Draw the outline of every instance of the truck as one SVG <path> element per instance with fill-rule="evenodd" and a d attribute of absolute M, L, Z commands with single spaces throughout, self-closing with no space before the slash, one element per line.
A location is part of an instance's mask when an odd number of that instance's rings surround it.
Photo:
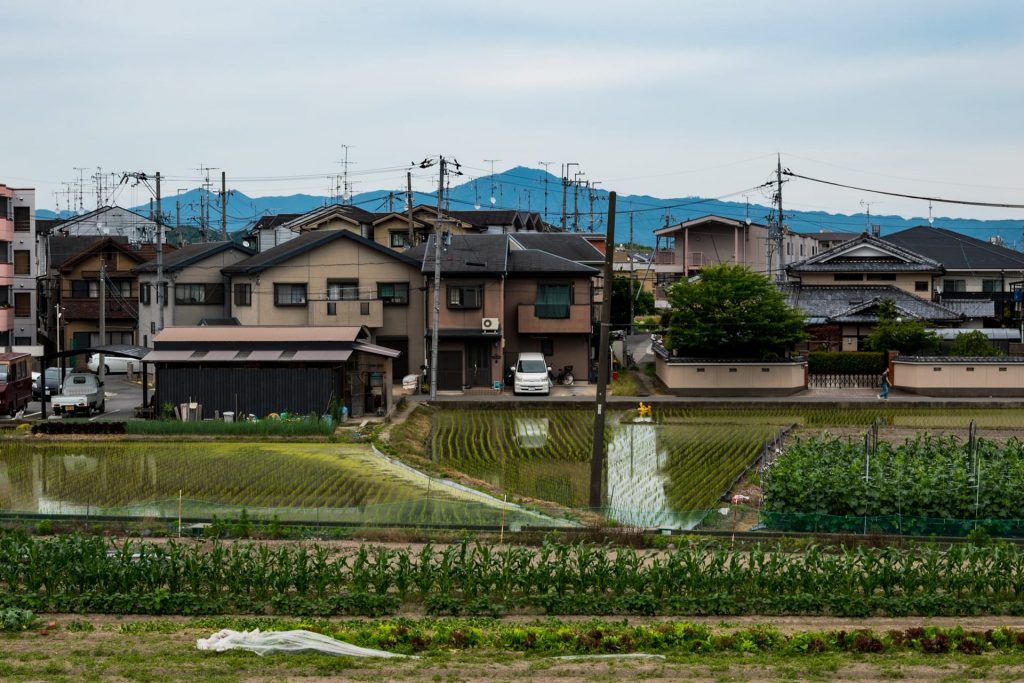
<path fill-rule="evenodd" d="M 104 384 L 95 374 L 81 372 L 70 374 L 65 381 L 63 391 L 52 399 L 52 407 L 54 415 L 66 415 L 83 413 L 87 416 L 91 416 L 94 412 L 102 414 L 105 410 L 105 399 Z"/>

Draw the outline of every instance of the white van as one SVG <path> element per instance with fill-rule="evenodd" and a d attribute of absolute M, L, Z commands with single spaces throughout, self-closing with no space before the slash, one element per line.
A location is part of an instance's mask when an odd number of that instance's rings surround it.
<path fill-rule="evenodd" d="M 513 390 L 515 395 L 523 393 L 532 393 L 550 395 L 550 386 L 549 371 L 543 354 L 534 352 L 525 352 L 519 354 L 514 370 Z"/>

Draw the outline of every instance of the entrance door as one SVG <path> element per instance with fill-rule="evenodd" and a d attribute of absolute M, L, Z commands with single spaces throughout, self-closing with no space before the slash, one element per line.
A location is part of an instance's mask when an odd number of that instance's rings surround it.
<path fill-rule="evenodd" d="M 392 360 L 392 371 L 393 383 L 400 384 L 403 377 L 409 374 L 409 360 L 408 356 L 409 342 L 407 337 L 397 338 L 380 338 L 377 343 L 382 346 L 401 352 L 400 356 Z"/>
<path fill-rule="evenodd" d="M 452 351 L 438 350 L 437 386 L 439 390 L 462 390 L 462 352 L 457 350 Z"/>
<path fill-rule="evenodd" d="M 466 368 L 467 384 L 474 387 L 491 386 L 492 382 L 491 373 L 490 342 L 467 342 Z"/>

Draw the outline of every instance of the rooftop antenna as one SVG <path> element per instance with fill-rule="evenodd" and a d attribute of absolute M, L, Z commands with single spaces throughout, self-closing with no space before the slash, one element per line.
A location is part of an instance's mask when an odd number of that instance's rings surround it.
<path fill-rule="evenodd" d="M 548 223 L 548 181 L 550 174 L 547 168 L 555 162 L 540 161 L 538 164 L 544 167 L 545 172 L 544 181 L 544 222 Z"/>
<path fill-rule="evenodd" d="M 344 152 L 344 157 L 341 163 L 343 167 L 342 198 L 342 203 L 346 204 L 350 204 L 352 199 L 352 186 L 348 179 L 348 168 L 350 164 L 355 162 L 349 162 L 348 157 L 348 152 L 351 146 L 352 145 L 342 144 L 341 146 Z"/>
<path fill-rule="evenodd" d="M 78 171 L 77 190 L 77 210 L 82 213 L 84 213 L 84 200 L 83 195 L 84 175 L 85 167 L 74 167 L 74 170 Z"/>
<path fill-rule="evenodd" d="M 933 202 L 929 201 L 928 208 L 928 222 L 930 226 L 933 225 L 934 220 L 932 210 L 932 203 Z"/>
<path fill-rule="evenodd" d="M 491 184 L 491 189 L 490 202 L 493 207 L 497 202 L 495 194 L 494 171 L 494 164 L 502 160 L 498 159 L 484 159 L 483 161 L 486 163 L 490 163 L 491 172 L 490 176 Z"/>
<path fill-rule="evenodd" d="M 474 205 L 474 209 L 479 211 L 481 209 L 481 205 L 479 199 L 479 192 L 478 181 L 474 181 L 473 185 L 474 187 L 474 194 L 475 198 Z"/>
<path fill-rule="evenodd" d="M 871 232 L 871 219 L 870 208 L 872 203 L 860 199 L 860 205 L 866 209 L 867 220 L 866 225 L 866 232 Z"/>

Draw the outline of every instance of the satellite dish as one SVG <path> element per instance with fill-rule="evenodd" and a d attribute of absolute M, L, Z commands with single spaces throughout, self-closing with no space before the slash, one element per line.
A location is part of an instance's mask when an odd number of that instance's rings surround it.
<path fill-rule="evenodd" d="M 496 204 L 497 199 L 493 196 L 490 197 L 490 202 L 492 205 Z"/>
<path fill-rule="evenodd" d="M 475 210 L 479 210 L 481 209 L 481 205 L 478 203 L 477 202 L 474 206 Z"/>
<path fill-rule="evenodd" d="M 247 248 L 249 248 L 251 245 L 249 240 L 243 240 L 242 245 Z"/>
<path fill-rule="evenodd" d="M 97 222 L 97 227 L 101 234 L 105 235 L 109 234 L 109 229 L 108 227 L 104 225 L 104 223 L 100 221 L 101 222 Z"/>

